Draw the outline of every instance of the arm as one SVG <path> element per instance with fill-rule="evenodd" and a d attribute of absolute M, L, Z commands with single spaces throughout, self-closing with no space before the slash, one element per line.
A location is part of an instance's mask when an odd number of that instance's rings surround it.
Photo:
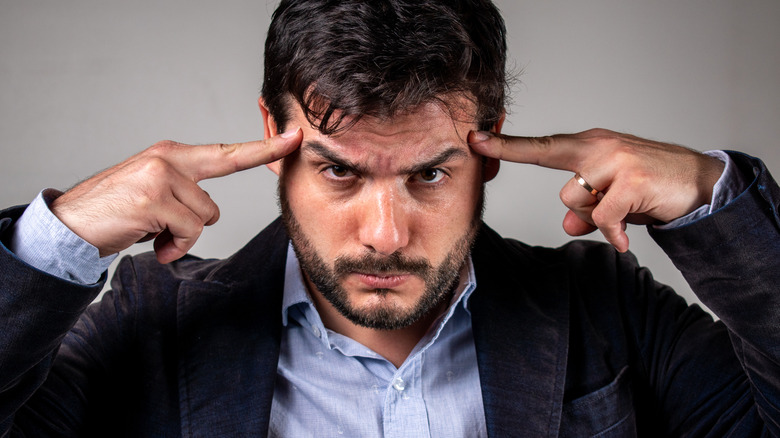
<path fill-rule="evenodd" d="M 94 284 L 108 268 L 118 254 L 114 254 L 104 257 L 100 257 L 96 248 L 76 235 L 50 212 L 50 204 L 62 193 L 51 188 L 41 192 L 27 207 L 22 215 L 13 225 L 7 247 L 22 261 L 46 273 L 81 284 Z"/>
<path fill-rule="evenodd" d="M 300 144 L 300 130 L 262 141 L 230 145 L 187 146 L 165 141 L 81 183 L 55 200 L 51 210 L 63 224 L 96 249 L 101 256 L 116 253 L 140 240 L 154 238 L 158 261 L 167 262 L 183 256 L 200 234 L 202 227 L 215 222 L 218 216 L 216 204 L 195 184 L 202 179 L 221 176 L 274 161 L 294 150 Z M 83 388 L 46 382 L 63 339 L 102 288 L 105 278 L 94 284 L 84 285 L 43 272 L 22 260 L 8 248 L 15 224 L 24 208 L 16 208 L 0 213 L 0 365 L 0 437 L 13 428 L 16 414 L 34 393 L 63 390 L 71 393 L 51 396 L 48 400 L 78 400 Z M 110 322 L 90 328 L 105 338 L 111 336 Z M 65 406 L 47 406 L 53 412 L 76 412 L 80 408 L 64 402 Z M 98 362 L 106 358 L 91 358 L 84 352 L 84 360 Z M 92 345 L 75 351 L 91 351 Z M 107 305 L 106 315 L 111 315 L 111 306 Z"/>
<path fill-rule="evenodd" d="M 688 226 L 667 230 L 651 229 L 651 235 L 670 257 L 697 295 L 721 320 L 727 328 L 736 354 L 747 376 L 759 414 L 775 436 L 780 436 L 780 320 L 780 270 L 777 265 L 780 258 L 780 217 L 777 212 L 780 205 L 780 189 L 761 161 L 742 154 L 732 153 L 731 157 L 744 175 L 753 177 L 747 189 L 724 207 Z"/>
<path fill-rule="evenodd" d="M 730 154 L 749 187 L 725 205 L 710 214 L 679 226 L 650 228 L 652 235 L 682 272 L 695 292 L 724 322 L 741 367 L 738 372 L 750 386 L 750 405 L 757 413 L 755 420 L 776 435 L 780 435 L 780 327 L 780 297 L 776 288 L 780 281 L 777 266 L 780 255 L 780 224 L 778 213 L 780 190 L 760 161 L 740 154 Z M 624 229 L 626 223 L 659 224 L 672 222 L 708 203 L 712 196 L 712 187 L 723 169 L 702 154 L 677 146 L 653 142 L 603 130 L 595 130 L 579 134 L 533 139 L 495 135 L 471 135 L 472 147 L 488 157 L 535 164 L 577 172 L 598 191 L 594 195 L 573 177 L 562 190 L 561 199 L 570 210 L 564 220 L 564 230 L 577 236 L 598 229 L 621 252 L 627 250 L 628 242 Z M 672 306 L 659 306 L 668 314 L 656 316 L 655 337 L 666 346 L 656 349 L 649 368 L 660 370 L 656 375 L 667 376 L 652 383 L 666 387 L 691 388 L 678 376 L 729 375 L 735 370 L 727 365 L 691 354 L 703 339 L 713 339 L 714 351 L 723 352 L 722 336 L 711 332 L 714 328 L 702 323 L 690 323 L 678 317 L 690 314 L 678 303 Z M 672 404 L 666 415 L 677 418 L 684 417 L 702 406 Z M 741 394 L 740 389 L 726 386 L 716 389 L 709 387 L 701 391 L 720 391 L 721 400 L 733 400 Z M 728 410 L 737 406 L 727 402 L 714 404 L 725 418 Z M 750 421 L 741 416 L 736 421 Z"/>
<path fill-rule="evenodd" d="M 105 278 L 92 285 L 81 285 L 42 273 L 23 262 L 7 249 L 6 243 L 14 221 L 22 212 L 21 208 L 4 211 L 0 217 L 0 237 L 3 243 L 0 247 L 0 435 L 5 434 L 12 427 L 16 411 L 43 383 L 48 374 L 59 346 L 68 330 L 74 325 L 81 314 L 102 289 Z"/>

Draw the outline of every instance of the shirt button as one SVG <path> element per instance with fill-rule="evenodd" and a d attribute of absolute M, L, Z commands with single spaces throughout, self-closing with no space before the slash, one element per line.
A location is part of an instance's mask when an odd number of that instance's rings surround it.
<path fill-rule="evenodd" d="M 321 332 L 318 327 L 314 326 L 312 326 L 312 331 L 314 335 L 318 338 L 322 337 L 321 336 Z"/>
<path fill-rule="evenodd" d="M 396 378 L 393 382 L 392 386 L 398 391 L 400 392 L 404 390 L 405 388 L 405 382 L 400 378 Z"/>

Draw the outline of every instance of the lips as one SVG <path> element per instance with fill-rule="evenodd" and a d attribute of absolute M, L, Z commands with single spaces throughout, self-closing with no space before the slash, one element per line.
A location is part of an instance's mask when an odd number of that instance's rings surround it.
<path fill-rule="evenodd" d="M 410 276 L 410 274 L 378 274 L 358 273 L 354 273 L 362 284 L 371 289 L 390 289 L 398 287 L 404 283 Z"/>

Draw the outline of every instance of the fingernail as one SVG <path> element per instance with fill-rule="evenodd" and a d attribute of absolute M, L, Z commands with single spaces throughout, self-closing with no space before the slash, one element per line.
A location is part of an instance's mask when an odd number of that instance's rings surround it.
<path fill-rule="evenodd" d="M 479 142 L 487 140 L 490 138 L 490 133 L 486 131 L 473 131 L 473 139 L 477 142 Z"/>
<path fill-rule="evenodd" d="M 285 138 L 285 139 L 290 138 L 296 135 L 300 128 L 298 127 L 294 127 L 296 128 L 290 129 L 281 134 L 280 133 L 280 137 Z"/>

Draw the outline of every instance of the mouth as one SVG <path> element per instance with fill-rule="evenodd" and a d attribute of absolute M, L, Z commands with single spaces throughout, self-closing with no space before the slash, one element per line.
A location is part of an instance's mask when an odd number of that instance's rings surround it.
<path fill-rule="evenodd" d="M 392 289 L 400 286 L 409 279 L 411 275 L 406 273 L 371 273 L 355 272 L 353 273 L 364 286 L 370 289 Z"/>

